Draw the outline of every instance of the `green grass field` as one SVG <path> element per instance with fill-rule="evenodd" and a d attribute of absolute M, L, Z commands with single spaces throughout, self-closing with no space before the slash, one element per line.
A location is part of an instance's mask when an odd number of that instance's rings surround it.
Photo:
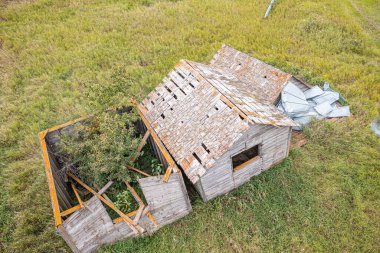
<path fill-rule="evenodd" d="M 95 112 L 117 104 L 131 96 L 141 99 L 152 89 L 181 58 L 207 63 L 223 43 L 249 53 L 303 79 L 313 85 L 328 81 L 349 100 L 353 117 L 335 122 L 315 122 L 306 131 L 309 143 L 300 149 L 294 149 L 283 163 L 253 179 L 239 189 L 205 204 L 194 193 L 192 198 L 193 212 L 185 218 L 158 231 L 154 236 L 125 241 L 103 248 L 103 252 L 315 252 L 380 252 L 380 141 L 369 129 L 371 120 L 380 114 L 380 0 L 279 0 L 266 20 L 262 19 L 269 1 L 237 0 L 185 0 L 181 1 L 125 0 L 37 0 L 1 1 L 0 11 L 0 252 L 69 252 L 69 249 L 55 232 L 49 194 L 37 134 L 41 130 L 67 121 L 90 112 Z"/>

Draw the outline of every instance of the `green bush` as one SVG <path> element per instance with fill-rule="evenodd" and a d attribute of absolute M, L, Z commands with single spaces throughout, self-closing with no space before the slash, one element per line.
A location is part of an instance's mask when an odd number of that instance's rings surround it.
<path fill-rule="evenodd" d="M 137 147 L 141 141 L 137 134 L 133 123 L 136 119 L 135 113 L 124 113 L 120 114 L 115 112 L 102 112 L 81 123 L 77 123 L 72 130 L 62 134 L 59 146 L 59 152 L 70 160 L 75 169 L 74 173 L 78 174 L 81 179 L 90 184 L 104 185 L 111 180 L 123 181 L 124 180 L 131 181 L 135 174 L 126 168 L 126 165 L 134 165 L 132 159 L 138 157 Z"/>
<path fill-rule="evenodd" d="M 128 213 L 134 210 L 138 209 L 138 207 L 139 207 L 137 202 L 134 198 L 131 192 L 132 191 L 127 190 L 119 192 L 116 196 L 116 200 L 114 203 L 118 209 L 125 213 Z"/>

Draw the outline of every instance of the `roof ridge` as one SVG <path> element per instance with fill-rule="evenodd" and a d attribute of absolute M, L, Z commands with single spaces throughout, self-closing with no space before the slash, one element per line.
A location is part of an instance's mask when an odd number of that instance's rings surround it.
<path fill-rule="evenodd" d="M 290 78 L 288 80 L 292 77 L 294 77 L 293 75 L 286 72 L 274 66 L 263 61 L 242 51 L 240 51 L 228 45 L 224 44 L 222 46 L 213 57 L 212 61 L 217 54 L 218 56 L 219 51 L 220 51 L 224 48 L 228 48 L 236 52 L 237 53 L 242 54 L 248 56 L 248 57 L 258 61 L 262 64 L 263 64 L 280 72 L 283 74 L 290 76 Z M 211 61 L 210 64 L 212 64 Z"/>

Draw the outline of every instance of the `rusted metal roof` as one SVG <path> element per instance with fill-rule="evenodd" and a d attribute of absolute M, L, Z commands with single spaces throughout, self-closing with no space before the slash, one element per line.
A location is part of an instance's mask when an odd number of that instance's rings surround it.
<path fill-rule="evenodd" d="M 163 80 L 142 102 L 139 107 L 141 111 L 177 163 L 182 167 L 190 180 L 194 183 L 205 173 L 207 169 L 213 166 L 216 160 L 230 148 L 249 128 L 249 124 L 260 124 L 280 126 L 291 126 L 296 125 L 289 117 L 280 111 L 269 101 L 262 100 L 255 90 L 249 90 L 249 85 L 236 77 L 232 71 L 189 61 L 182 60 Z"/>
<path fill-rule="evenodd" d="M 237 50 L 226 45 L 223 45 L 221 49 L 215 54 L 210 64 L 210 66 L 233 72 L 237 78 L 241 79 L 247 86 L 248 90 L 254 91 L 258 98 L 274 103 L 280 95 L 283 88 L 292 77 L 293 76 L 280 70 L 270 65 Z"/>

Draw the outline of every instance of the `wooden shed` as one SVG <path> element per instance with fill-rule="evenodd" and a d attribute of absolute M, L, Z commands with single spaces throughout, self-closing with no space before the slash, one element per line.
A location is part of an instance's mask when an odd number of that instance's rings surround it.
<path fill-rule="evenodd" d="M 248 181 L 251 177 L 258 174 L 283 160 L 288 155 L 291 136 L 291 127 L 297 125 L 288 116 L 276 108 L 275 104 L 279 99 L 282 89 L 288 82 L 292 82 L 303 89 L 308 89 L 307 85 L 287 74 L 265 63 L 227 46 L 223 46 L 215 56 L 209 65 L 183 60 L 167 76 L 159 86 L 155 88 L 139 106 L 140 110 L 176 162 L 190 180 L 205 201 L 212 199 L 233 189 Z"/>
<path fill-rule="evenodd" d="M 69 131 L 72 126 L 78 122 L 84 120 L 84 117 L 65 124 L 48 129 L 39 134 L 48 182 L 57 232 L 60 234 L 74 252 L 93 252 L 102 245 L 123 239 L 151 233 L 163 226 L 173 222 L 187 215 L 192 210 L 181 172 L 156 134 L 143 115 L 138 125 L 144 136 L 139 148 L 143 147 L 145 143 L 149 143 L 166 170 L 165 175 L 151 176 L 145 173 L 145 177 L 137 179 L 144 196 L 139 196 L 133 187 L 127 181 L 125 187 L 130 190 L 133 196 L 138 203 L 139 209 L 126 214 L 119 210 L 106 193 L 113 182 L 111 181 L 99 189 L 93 188 L 74 175 L 63 171 L 64 164 L 56 151 L 56 146 L 62 132 Z M 113 210 L 120 217 L 112 219 L 105 208 Z M 92 196 L 87 201 L 81 200 L 84 194 Z M 136 168 L 129 167 L 129 169 L 143 173 Z M 78 187 L 84 189 L 86 193 L 81 192 Z M 78 200 L 73 202 L 73 197 Z"/>

